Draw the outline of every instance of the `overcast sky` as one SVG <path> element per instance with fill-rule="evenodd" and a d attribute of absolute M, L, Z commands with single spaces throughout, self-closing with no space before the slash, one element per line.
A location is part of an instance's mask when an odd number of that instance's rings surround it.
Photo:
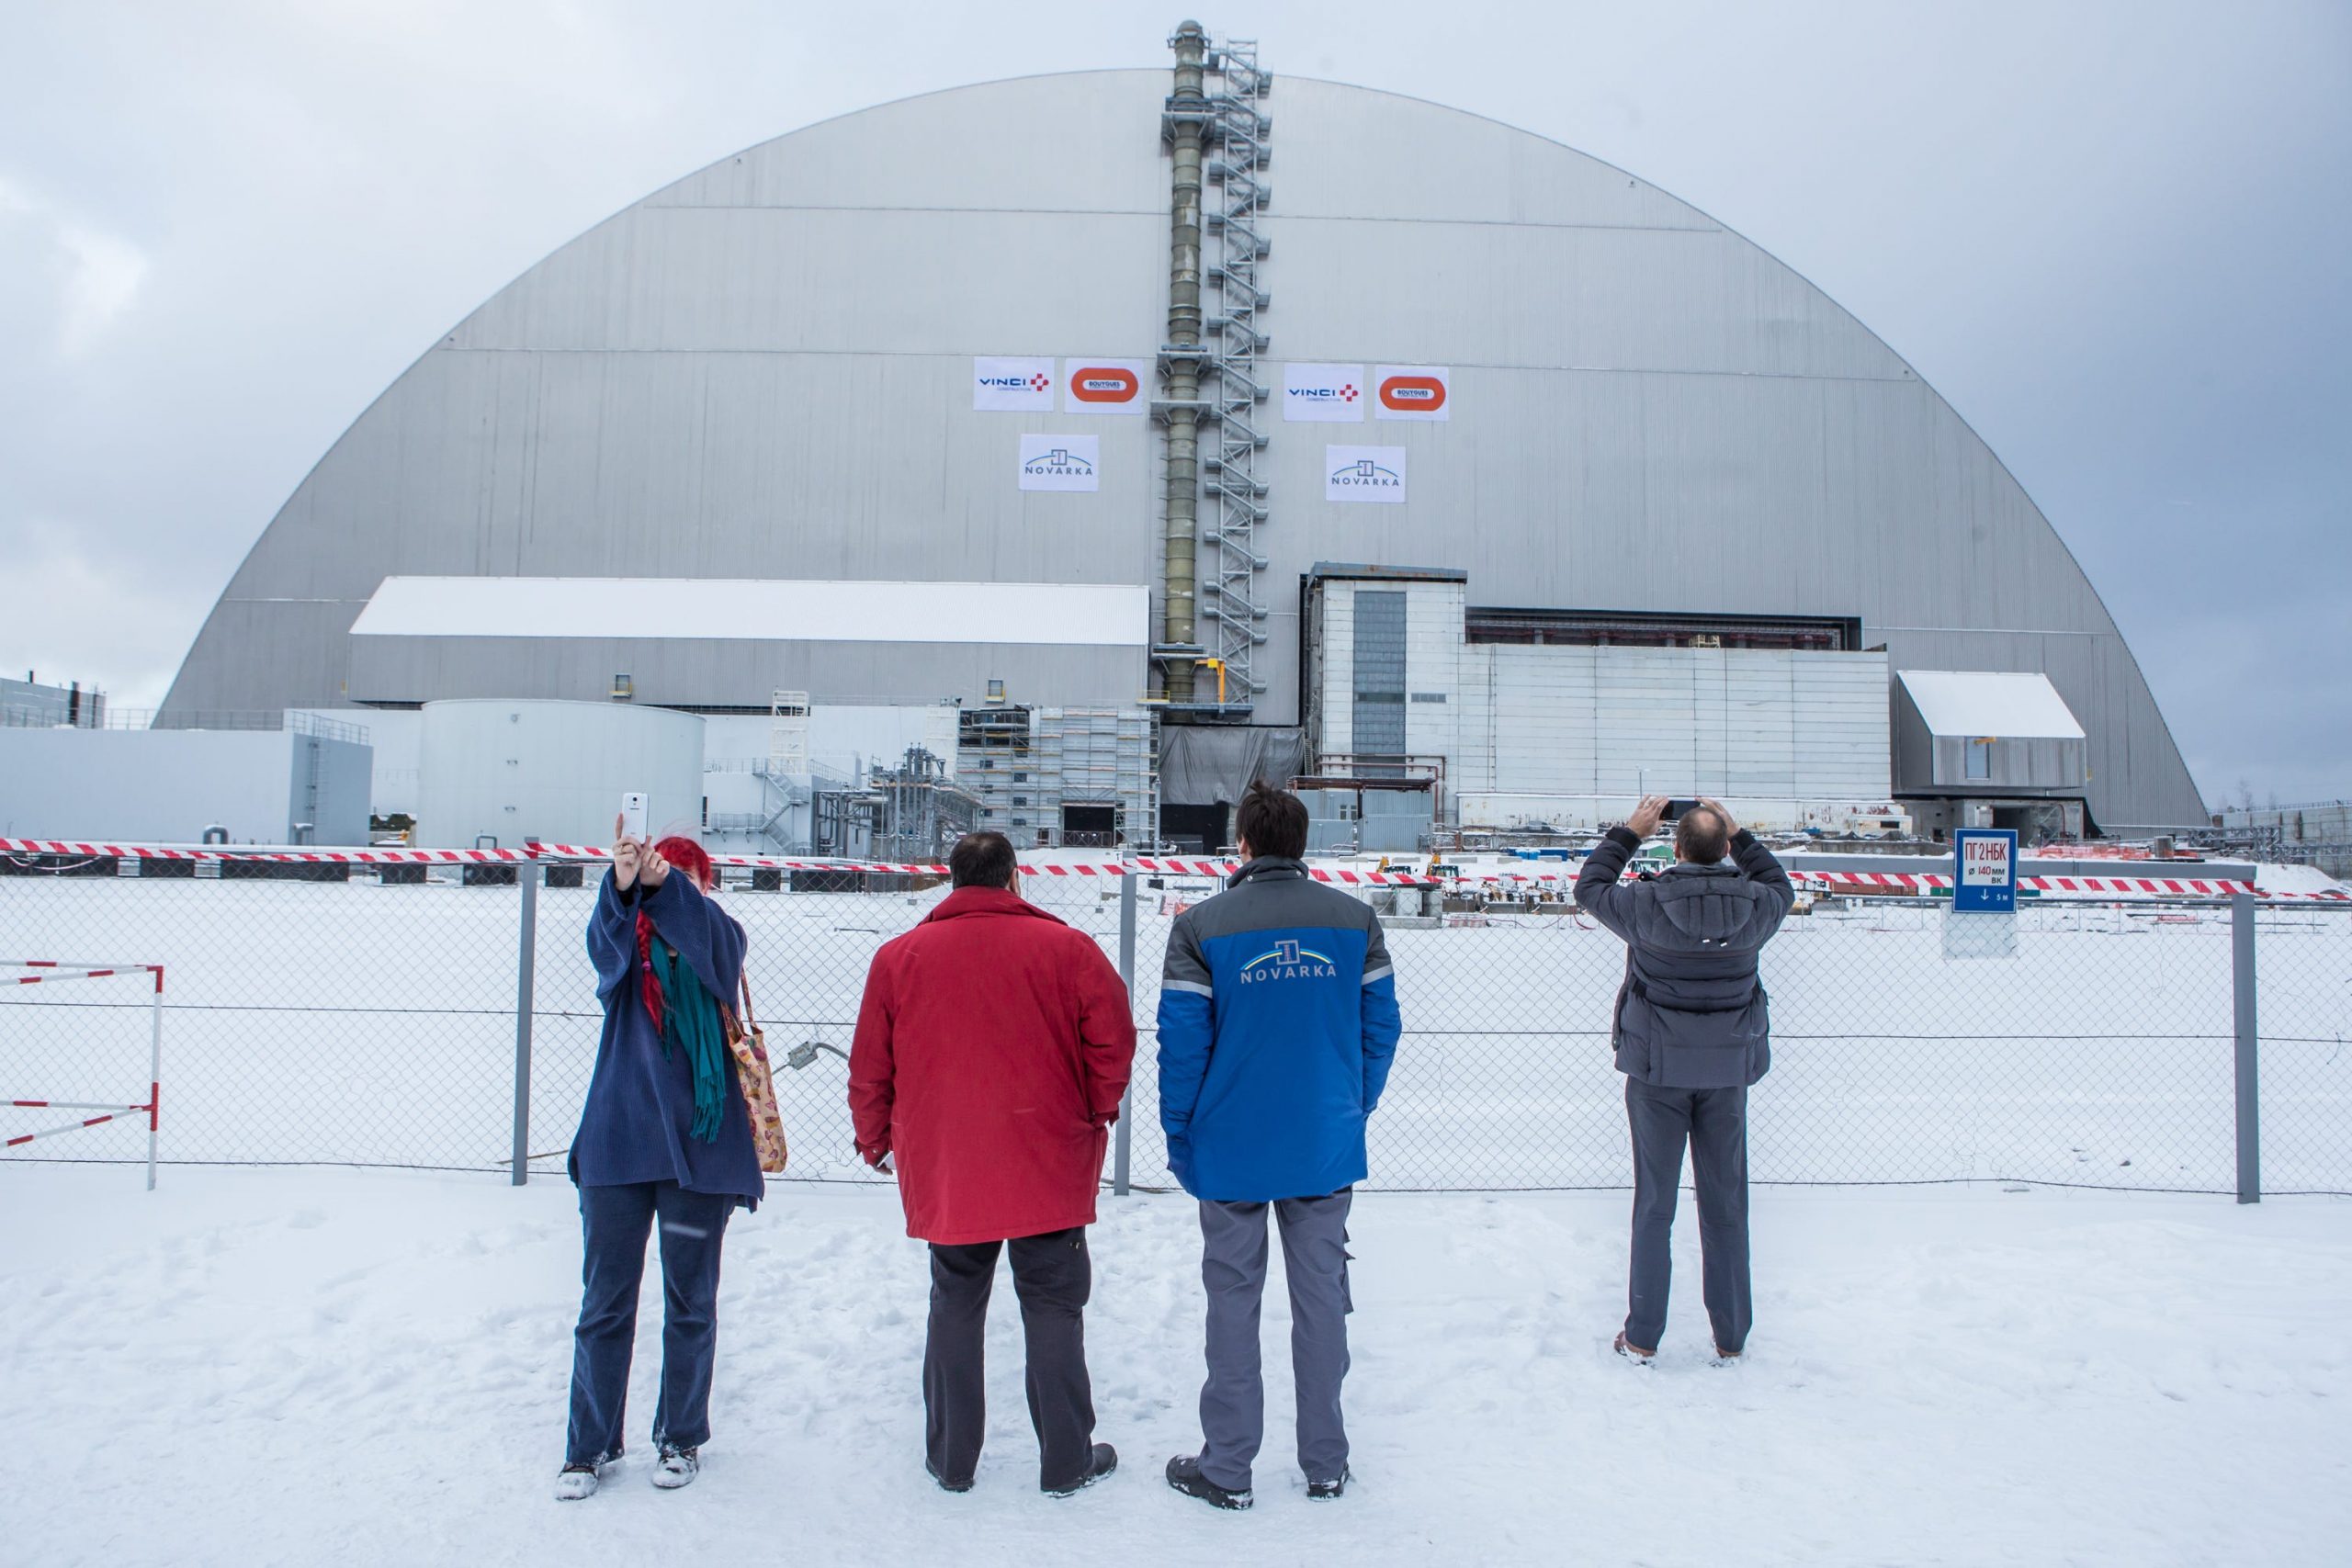
<path fill-rule="evenodd" d="M 1267 69 L 1405 92 L 1507 120 L 1617 164 L 1721 219 L 1812 279 L 1903 354 L 2004 458 L 2076 554 L 2134 649 L 2208 800 L 2352 796 L 2352 4 L 1816 5 L 1348 4 L 1238 4 L 1197 13 L 1213 32 L 1258 37 Z M 500 286 L 591 224 L 707 162 L 829 115 L 957 83 L 1064 69 L 1166 64 L 1173 4 L 920 5 L 587 0 L 0 0 L 0 556 L 10 590 L 0 611 L 0 671 L 98 684 L 124 706 L 156 703 L 229 574 L 309 467 L 401 369 Z"/>

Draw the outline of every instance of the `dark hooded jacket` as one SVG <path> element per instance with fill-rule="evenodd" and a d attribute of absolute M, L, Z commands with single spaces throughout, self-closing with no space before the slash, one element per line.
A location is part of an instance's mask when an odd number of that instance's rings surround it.
<path fill-rule="evenodd" d="M 1623 884 L 1621 874 L 1641 843 L 1630 829 L 1612 829 L 1586 862 L 1575 886 L 1577 904 L 1628 943 L 1627 970 L 1616 1004 L 1612 1038 L 1619 1070 L 1656 1086 L 1695 1089 L 1753 1085 L 1770 1069 L 1769 1002 L 1758 976 L 1758 953 L 1781 925 L 1794 898 L 1791 879 L 1770 852 L 1744 829 L 1731 841 L 1732 863 L 1704 866 L 1681 863 L 1656 878 Z"/>

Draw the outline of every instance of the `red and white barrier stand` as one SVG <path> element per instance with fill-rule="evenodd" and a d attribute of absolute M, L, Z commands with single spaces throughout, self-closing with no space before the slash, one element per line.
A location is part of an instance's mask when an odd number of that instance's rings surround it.
<path fill-rule="evenodd" d="M 40 1108 L 103 1112 L 44 1130 L 6 1138 L 0 1145 L 10 1149 L 40 1140 L 103 1124 L 144 1112 L 149 1131 L 146 1189 L 153 1191 L 156 1182 L 160 1096 L 160 1050 L 164 966 L 149 964 L 81 964 L 51 960 L 0 960 L 0 971 L 31 970 L 36 973 L 0 976 L 18 986 L 100 979 L 130 975 L 146 975 L 152 978 L 150 1007 L 150 1096 L 146 1103 L 82 1102 L 16 1098 L 5 1103 L 15 1108 Z"/>

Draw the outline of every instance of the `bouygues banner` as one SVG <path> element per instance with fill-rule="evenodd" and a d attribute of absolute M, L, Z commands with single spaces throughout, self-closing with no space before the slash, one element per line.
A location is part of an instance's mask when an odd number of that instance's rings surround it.
<path fill-rule="evenodd" d="M 1020 438 L 1019 488 L 1023 491 L 1095 491 L 1099 490 L 1099 436 L 1089 434 L 1023 434 Z"/>
<path fill-rule="evenodd" d="M 1374 377 L 1373 412 L 1374 419 L 1432 422 L 1450 420 L 1450 368 L 1437 367 L 1376 366 Z"/>
<path fill-rule="evenodd" d="M 1151 360 L 1099 357 L 1065 359 L 1062 364 L 1063 412 L 1069 413 L 1141 415 L 1148 412 L 1155 368 Z"/>
<path fill-rule="evenodd" d="M 1363 366 L 1356 365 L 1291 363 L 1283 367 L 1283 418 L 1292 422 L 1359 423 L 1363 419 Z"/>
<path fill-rule="evenodd" d="M 1406 500 L 1407 450 L 1400 446 L 1362 446 L 1331 445 L 1326 446 L 1324 495 L 1327 501 L 1345 502 L 1400 503 Z"/>
<path fill-rule="evenodd" d="M 973 362 L 973 409 L 977 412 L 1052 412 L 1055 408 L 1055 364 L 1052 358 L 976 356 Z"/>

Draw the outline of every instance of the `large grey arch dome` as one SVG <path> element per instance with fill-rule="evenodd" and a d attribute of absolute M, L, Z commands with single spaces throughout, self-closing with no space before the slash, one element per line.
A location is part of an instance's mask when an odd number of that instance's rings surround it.
<path fill-rule="evenodd" d="M 596 697 L 616 664 L 585 626 L 577 658 L 461 637 L 353 680 L 352 623 L 388 575 L 1159 583 L 1160 446 L 1151 420 L 1102 419 L 1102 490 L 1086 498 L 1016 491 L 1001 474 L 1004 432 L 1062 429 L 1068 416 L 974 413 L 968 390 L 975 355 L 1150 356 L 1165 336 L 1170 171 L 1158 130 L 1169 73 L 1137 69 L 996 82 L 885 105 L 790 133 L 716 164 L 618 213 L 527 270 L 428 351 L 350 426 L 269 525 L 206 622 L 166 700 L 177 711 L 481 696 Z M 1890 348 L 1792 270 L 1688 205 L 1592 157 L 1477 116 L 1367 89 L 1283 77 L 1275 94 L 1268 359 L 1451 366 L 1452 421 L 1378 427 L 1412 459 L 1408 504 L 1335 507 L 1321 501 L 1324 426 L 1276 424 L 1260 467 L 1272 514 L 1258 536 L 1272 609 L 1257 722 L 1297 721 L 1296 580 L 1319 559 L 1464 569 L 1472 603 L 1513 606 L 1858 617 L 1896 668 L 2044 671 L 2088 730 L 2091 807 L 2104 822 L 2194 821 L 2202 807 L 2143 677 L 2096 592 L 2041 513 L 1982 441 Z M 638 700 L 697 706 L 761 705 L 777 685 L 846 686 L 836 697 L 961 695 L 903 662 L 816 671 L 754 630 L 744 637 L 633 649 Z M 1133 700 L 1148 675 L 1088 657 L 1015 671 L 1039 702 Z"/>

